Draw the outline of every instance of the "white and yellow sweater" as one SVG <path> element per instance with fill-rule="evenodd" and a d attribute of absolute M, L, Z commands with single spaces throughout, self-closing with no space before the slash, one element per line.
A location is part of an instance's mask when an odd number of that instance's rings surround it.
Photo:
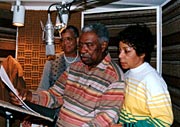
<path fill-rule="evenodd" d="M 127 87 L 126 89 L 125 100 L 123 107 L 121 111 L 119 122 L 125 124 L 129 123 L 135 126 L 136 127 L 167 127 L 171 125 L 173 121 L 173 117 L 171 101 L 167 86 L 165 82 L 162 77 L 158 74 L 156 70 L 149 65 L 149 64 L 145 62 L 145 63 L 134 69 L 130 69 L 130 70 L 126 72 L 125 76 Z"/>

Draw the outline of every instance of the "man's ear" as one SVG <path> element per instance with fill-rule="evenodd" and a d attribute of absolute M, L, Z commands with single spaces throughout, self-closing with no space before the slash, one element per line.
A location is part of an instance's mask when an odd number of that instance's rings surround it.
<path fill-rule="evenodd" d="M 101 45 L 102 49 L 102 53 L 103 52 L 107 49 L 108 43 L 104 41 Z"/>

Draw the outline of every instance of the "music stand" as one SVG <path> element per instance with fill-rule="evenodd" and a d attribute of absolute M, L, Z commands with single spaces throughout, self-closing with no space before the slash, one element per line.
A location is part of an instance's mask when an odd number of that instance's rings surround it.
<path fill-rule="evenodd" d="M 15 118 L 19 118 L 21 119 L 25 117 L 30 117 L 28 118 L 34 122 L 32 123 L 37 123 L 35 122 L 39 123 L 37 124 L 42 123 L 49 126 L 54 127 L 57 119 L 57 115 L 59 111 L 59 108 L 57 109 L 56 110 L 57 113 L 55 114 L 54 118 L 51 118 L 38 113 L 35 113 L 31 111 L 29 111 L 21 107 L 11 104 L 11 103 L 0 100 L 0 111 L 4 116 L 6 120 L 6 127 L 11 127 L 9 126 L 13 123 L 11 123 L 11 119 Z"/>

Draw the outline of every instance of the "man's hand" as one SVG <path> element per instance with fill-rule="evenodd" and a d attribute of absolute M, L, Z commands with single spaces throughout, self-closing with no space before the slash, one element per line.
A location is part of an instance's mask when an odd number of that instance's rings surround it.
<path fill-rule="evenodd" d="M 19 96 L 22 100 L 31 101 L 32 96 L 32 92 L 26 89 L 20 89 L 18 90 L 17 91 L 17 92 Z M 14 95 L 15 94 L 11 92 L 9 93 L 10 97 L 10 102 L 16 105 L 22 105 L 22 104 L 18 98 Z"/>

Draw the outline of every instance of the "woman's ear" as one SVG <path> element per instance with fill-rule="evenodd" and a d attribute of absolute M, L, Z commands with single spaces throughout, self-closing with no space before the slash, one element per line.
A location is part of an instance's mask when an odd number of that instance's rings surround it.
<path fill-rule="evenodd" d="M 104 41 L 101 45 L 102 49 L 102 53 L 103 52 L 107 49 L 108 45 L 108 43 Z"/>
<path fill-rule="evenodd" d="M 145 53 L 144 53 L 139 56 L 143 59 L 145 59 Z"/>

